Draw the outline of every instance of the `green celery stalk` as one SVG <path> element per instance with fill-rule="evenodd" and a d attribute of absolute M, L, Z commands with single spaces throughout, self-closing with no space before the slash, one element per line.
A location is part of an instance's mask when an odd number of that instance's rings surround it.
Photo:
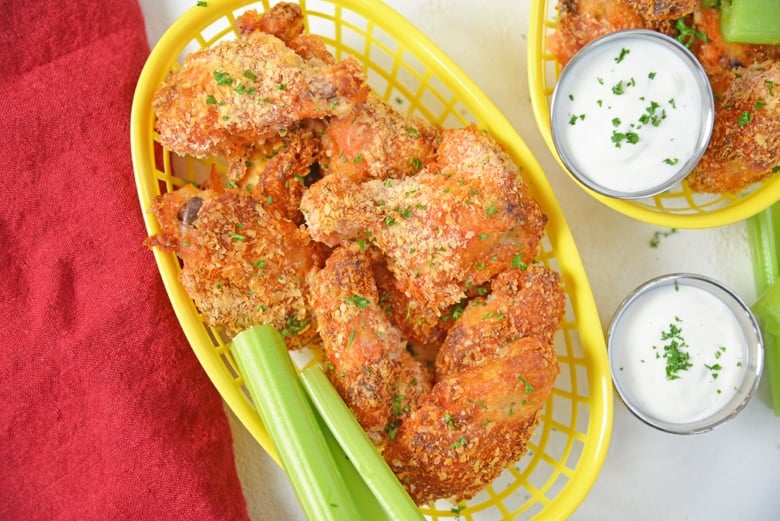
<path fill-rule="evenodd" d="M 747 228 L 754 270 L 754 277 L 758 298 L 752 308 L 761 328 L 765 353 L 765 370 L 769 384 L 772 403 L 775 414 L 780 416 L 780 248 L 780 202 L 748 219 Z"/>
<path fill-rule="evenodd" d="M 318 412 L 314 411 L 321 429 L 324 434 L 329 447 L 339 469 L 349 487 L 353 498 L 362 513 L 360 519 L 375 521 L 398 521 L 398 519 L 386 511 L 369 488 L 348 457 Z"/>
<path fill-rule="evenodd" d="M 378 501 L 383 506 L 385 513 L 395 519 L 407 521 L 424 519 L 418 508 L 359 424 L 351 411 L 345 404 L 336 390 L 319 367 L 313 366 L 301 372 L 301 380 L 312 402 L 348 457 Z"/>
<path fill-rule="evenodd" d="M 780 44 L 780 3 L 776 0 L 723 0 L 720 5 L 720 30 L 726 42 L 735 42 L 751 44 Z"/>
<path fill-rule="evenodd" d="M 282 336 L 271 325 L 257 325 L 238 334 L 234 338 L 231 350 L 260 416 L 278 452 L 279 457 L 307 519 L 319 521 L 362 519 L 365 513 L 361 514 L 341 473 L 304 391 Z"/>

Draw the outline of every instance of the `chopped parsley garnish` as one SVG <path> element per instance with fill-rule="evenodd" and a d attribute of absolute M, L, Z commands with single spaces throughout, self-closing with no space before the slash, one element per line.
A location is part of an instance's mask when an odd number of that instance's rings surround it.
<path fill-rule="evenodd" d="M 214 70 L 213 74 L 218 86 L 219 85 L 222 86 L 226 85 L 230 85 L 233 83 L 233 79 L 227 73 L 218 71 L 219 70 Z"/>
<path fill-rule="evenodd" d="M 533 387 L 524 377 L 520 376 L 518 376 L 518 380 L 524 385 L 524 391 L 525 393 L 529 393 L 533 392 L 534 388 Z"/>
<path fill-rule="evenodd" d="M 621 148 L 624 142 L 632 144 L 635 144 L 639 142 L 639 137 L 636 132 L 630 131 L 623 133 L 624 132 L 613 131 L 611 138 L 611 140 L 615 145 L 616 148 Z"/>
<path fill-rule="evenodd" d="M 665 238 L 677 232 L 677 228 L 672 228 L 668 231 L 663 232 L 661 231 L 655 231 L 651 240 L 650 241 L 650 245 L 652 248 L 656 248 L 659 246 L 661 238 Z"/>
<path fill-rule="evenodd" d="M 527 264 L 523 261 L 522 256 L 519 254 L 515 254 L 512 259 L 511 264 L 512 268 L 517 269 L 525 270 L 528 268 Z"/>
<path fill-rule="evenodd" d="M 468 442 L 468 440 L 464 437 L 460 437 L 454 442 L 449 446 L 452 448 L 462 447 L 465 446 Z"/>
<path fill-rule="evenodd" d="M 348 296 L 343 299 L 346 302 L 351 303 L 360 309 L 365 309 L 371 302 L 370 300 L 357 294 L 353 294 L 352 297 Z"/>
<path fill-rule="evenodd" d="M 287 318 L 285 325 L 280 332 L 283 336 L 291 336 L 301 332 L 310 324 L 310 320 L 306 319 L 300 320 L 293 316 Z"/>
<path fill-rule="evenodd" d="M 689 347 L 682 335 L 682 330 L 680 326 L 681 320 L 679 317 L 675 317 L 674 321 L 669 324 L 668 329 L 661 332 L 660 340 L 668 342 L 663 347 L 663 357 L 666 361 L 665 371 L 667 380 L 674 380 L 680 378 L 679 373 L 689 369 L 693 365 L 690 360 L 690 354 L 685 350 Z"/>
<path fill-rule="evenodd" d="M 625 48 L 622 48 L 619 55 L 616 57 L 614 59 L 616 63 L 621 63 L 630 52 L 630 50 Z"/>
<path fill-rule="evenodd" d="M 703 31 L 698 29 L 693 23 L 691 26 L 686 25 L 685 18 L 680 18 L 675 21 L 675 28 L 677 32 L 676 39 L 690 49 L 696 39 L 706 43 L 709 41 L 707 34 Z"/>
<path fill-rule="evenodd" d="M 748 124 L 752 119 L 752 114 L 748 111 L 743 111 L 739 116 L 737 122 L 738 126 L 742 127 Z"/>

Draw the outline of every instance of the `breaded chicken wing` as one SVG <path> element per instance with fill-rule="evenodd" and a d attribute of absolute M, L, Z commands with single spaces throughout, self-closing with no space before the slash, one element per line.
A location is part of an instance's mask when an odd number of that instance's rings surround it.
<path fill-rule="evenodd" d="M 434 161 L 416 175 L 398 180 L 373 180 L 358 184 L 343 176 L 326 176 L 312 186 L 304 195 L 301 205 L 312 238 L 332 246 L 357 241 L 369 241 L 381 251 L 401 290 L 412 300 L 440 314 L 465 297 L 468 289 L 487 281 L 499 272 L 530 263 L 536 256 L 546 219 L 538 204 L 529 194 L 516 166 L 496 142 L 472 126 L 466 128 L 445 130 Z"/>
<path fill-rule="evenodd" d="M 712 86 L 715 99 L 715 121 L 709 145 L 698 165 L 687 178 L 690 187 L 697 192 L 722 193 L 738 193 L 745 188 L 780 171 L 780 46 L 739 44 L 724 41 L 719 28 L 720 11 L 716 9 L 697 9 L 693 18 L 694 25 L 708 37 L 695 40 L 692 49 L 706 70 Z"/>
<path fill-rule="evenodd" d="M 242 187 L 249 191 L 256 200 L 263 203 L 265 209 L 270 212 L 299 224 L 303 224 L 303 217 L 299 210 L 301 198 L 307 186 L 319 177 L 318 159 L 321 152 L 320 134 L 325 123 L 319 120 L 306 119 L 293 125 L 284 134 L 277 134 L 262 142 L 248 146 L 245 151 L 245 155 L 230 164 L 227 175 L 227 184 Z"/>
<path fill-rule="evenodd" d="M 210 326 L 223 328 L 231 336 L 254 324 L 271 323 L 286 337 L 289 348 L 295 349 L 315 343 L 316 328 L 308 299 L 307 276 L 324 260 L 319 246 L 313 243 L 307 233 L 290 221 L 272 216 L 243 189 L 231 189 L 220 192 L 212 190 L 200 190 L 190 184 L 158 197 L 152 208 L 161 228 L 159 233 L 149 238 L 146 244 L 175 252 L 182 260 L 181 282 Z"/>
<path fill-rule="evenodd" d="M 304 32 L 305 22 L 301 7 L 297 4 L 285 2 L 280 2 L 261 14 L 255 9 L 248 10 L 236 18 L 236 30 L 240 36 L 245 36 L 254 32 L 261 32 L 273 35 L 281 40 L 287 45 L 298 36 Z"/>
<path fill-rule="evenodd" d="M 304 33 L 305 24 L 303 14 L 299 5 L 290 3 L 280 2 L 261 14 L 253 9 L 248 10 L 236 19 L 236 27 L 239 35 L 246 35 L 256 31 L 272 34 L 281 40 L 291 49 L 306 60 L 317 59 L 329 64 L 335 63 L 335 59 L 327 49 L 322 39 L 314 35 Z"/>
<path fill-rule="evenodd" d="M 224 42 L 189 55 L 181 68 L 172 71 L 154 96 L 153 107 L 157 117 L 156 128 L 162 144 L 177 153 L 200 157 L 221 154 L 230 159 L 240 158 L 248 145 L 259 142 L 287 129 L 302 119 L 347 115 L 356 103 L 364 101 L 368 92 L 364 74 L 358 62 L 351 58 L 331 65 L 317 59 L 305 60 L 276 37 L 260 31 L 253 31 L 236 40 Z"/>
<path fill-rule="evenodd" d="M 418 505 L 442 498 L 468 499 L 525 453 L 525 445 L 537 425 L 541 409 L 549 396 L 559 369 L 551 340 L 563 314 L 563 297 L 556 272 L 540 267 L 498 275 L 494 292 L 482 305 L 469 306 L 454 324 L 444 345 L 450 356 L 431 387 L 431 372 L 407 352 L 402 334 L 387 319 L 373 275 L 371 255 L 355 247 L 338 247 L 321 270 L 312 276 L 313 304 L 322 341 L 327 374 L 362 425 Z"/>
<path fill-rule="evenodd" d="M 532 265 L 526 270 L 510 270 L 497 275 L 491 284 L 491 293 L 485 298 L 476 298 L 471 301 L 448 332 L 436 358 L 435 373 L 437 379 L 480 365 L 488 360 L 502 358 L 508 345 L 520 337 L 537 336 L 551 343 L 563 317 L 565 297 L 560 284 L 560 274 L 542 265 Z"/>
<path fill-rule="evenodd" d="M 383 256 L 374 254 L 372 262 L 372 269 L 379 293 L 380 304 L 392 323 L 398 328 L 409 343 L 408 348 L 416 359 L 432 366 L 437 351 L 452 324 L 452 312 L 439 313 L 410 299 L 399 287 L 398 281 L 388 268 Z"/>
<path fill-rule="evenodd" d="M 450 498 L 455 501 L 468 499 L 497 477 L 510 464 L 517 461 L 526 451 L 526 444 L 537 426 L 541 409 L 551 393 L 559 368 L 553 346 L 542 337 L 525 337 L 507 344 L 503 358 L 487 360 L 478 367 L 473 367 L 438 380 L 431 391 L 400 425 L 396 436 L 382 454 L 417 504 L 425 504 L 440 498 Z"/>
<path fill-rule="evenodd" d="M 412 358 L 400 333 L 390 322 L 381 307 L 368 256 L 359 250 L 340 247 L 329 257 L 324 268 L 312 276 L 312 301 L 322 342 L 326 373 L 373 442 L 380 448 L 393 436 L 400 423 L 421 396 L 430 390 L 431 372 Z"/>
<path fill-rule="evenodd" d="M 559 0 L 557 5 L 558 13 L 558 29 L 548 37 L 548 46 L 561 65 L 565 65 L 581 48 L 594 39 L 619 30 L 641 28 L 655 30 L 668 34 L 674 34 L 673 20 L 679 17 L 676 13 L 690 2 L 689 0 Z M 644 18 L 641 13 L 651 13 L 652 17 Z"/>
<path fill-rule="evenodd" d="M 433 159 L 441 132 L 439 128 L 412 116 L 401 113 L 372 93 L 365 102 L 356 105 L 349 115 L 331 120 L 323 136 L 324 151 L 323 170 L 325 174 L 333 173 L 346 176 L 357 182 L 373 179 L 399 178 L 415 174 L 427 163 Z"/>
<path fill-rule="evenodd" d="M 733 77 L 727 89 L 716 98 L 716 116 L 709 146 L 693 171 L 686 179 L 692 189 L 698 192 L 721 193 L 737 193 L 754 183 L 780 172 L 780 61 L 756 63 L 733 72 Z"/>

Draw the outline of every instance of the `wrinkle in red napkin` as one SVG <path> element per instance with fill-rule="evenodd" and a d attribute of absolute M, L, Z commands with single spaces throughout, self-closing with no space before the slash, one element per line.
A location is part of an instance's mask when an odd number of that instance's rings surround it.
<path fill-rule="evenodd" d="M 220 397 L 200 367 L 177 324 L 150 253 L 142 244 L 145 233 L 134 185 L 129 146 L 129 114 L 136 80 L 149 51 L 141 12 L 134 0 L 70 1 L 37 0 L 6 5 L 0 25 L 0 62 L 4 76 L 0 84 L 0 249 L 0 318 L 4 327 L 0 357 L 0 520 L 246 520 L 246 507 L 234 466 L 231 435 Z"/>

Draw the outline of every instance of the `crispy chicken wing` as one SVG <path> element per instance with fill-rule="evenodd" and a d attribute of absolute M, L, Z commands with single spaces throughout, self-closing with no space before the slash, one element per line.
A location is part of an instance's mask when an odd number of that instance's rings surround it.
<path fill-rule="evenodd" d="M 149 238 L 147 245 L 176 252 L 183 262 L 181 282 L 210 326 L 223 327 L 230 336 L 254 324 L 270 323 L 285 335 L 291 350 L 311 344 L 317 335 L 308 299 L 307 276 L 322 260 L 321 247 L 313 243 L 307 233 L 290 221 L 272 216 L 242 188 L 219 192 L 212 190 L 199 190 L 190 184 L 160 196 L 152 207 L 161 228 L 159 233 Z"/>
<path fill-rule="evenodd" d="M 305 22 L 301 8 L 298 4 L 280 2 L 272 7 L 267 11 L 260 13 L 255 9 L 248 10 L 236 18 L 236 29 L 241 37 L 255 32 L 263 32 L 275 36 L 289 46 L 291 41 L 304 32 Z"/>
<path fill-rule="evenodd" d="M 452 322 L 448 319 L 452 315 L 448 313 L 442 315 L 410 299 L 399 287 L 398 281 L 388 268 L 386 262 L 382 256 L 378 256 L 372 266 L 374 275 L 380 295 L 380 303 L 393 324 L 399 329 L 412 347 L 414 355 L 420 360 L 432 363 L 434 358 L 431 353 L 435 354 Z"/>
<path fill-rule="evenodd" d="M 725 42 L 719 30 L 719 9 L 701 9 L 694 13 L 693 24 L 708 37 L 697 39 L 693 45 L 693 51 L 707 70 L 715 97 L 715 121 L 709 145 L 698 165 L 686 180 L 696 192 L 725 193 L 737 193 L 754 183 L 764 179 L 780 170 L 780 46 L 738 44 Z"/>
<path fill-rule="evenodd" d="M 335 59 L 327 49 L 322 39 L 314 35 L 304 33 L 305 24 L 303 14 L 299 5 L 290 3 L 281 2 L 261 14 L 251 8 L 236 19 L 236 27 L 239 35 L 246 35 L 256 31 L 272 34 L 281 40 L 291 49 L 306 60 L 317 59 L 329 64 L 335 63 Z"/>
<path fill-rule="evenodd" d="M 529 194 L 516 166 L 496 142 L 473 127 L 444 130 L 435 161 L 413 176 L 391 181 L 372 180 L 359 184 L 344 176 L 327 176 L 313 185 L 304 195 L 301 206 L 312 237 L 329 245 L 359 241 L 370 241 L 383 253 L 400 289 L 413 301 L 435 311 L 438 316 L 465 297 L 468 288 L 482 284 L 501 271 L 530 263 L 535 257 L 546 220 L 538 204 Z"/>
<path fill-rule="evenodd" d="M 351 113 L 343 117 L 331 120 L 323 136 L 324 151 L 323 172 L 345 175 L 357 182 L 370 179 L 399 178 L 415 174 L 427 163 L 433 159 L 440 136 L 440 129 L 414 117 L 399 112 L 372 93 L 365 102 L 356 105 Z"/>
<path fill-rule="evenodd" d="M 431 372 L 412 358 L 400 333 L 390 322 L 381 307 L 379 295 L 373 278 L 370 258 L 363 252 L 341 246 L 329 257 L 324 268 L 313 276 L 312 301 L 322 342 L 326 373 L 373 442 L 380 448 L 386 444 L 399 424 L 419 397 L 430 390 Z"/>
<path fill-rule="evenodd" d="M 476 298 L 471 301 L 448 332 L 436 359 L 435 374 L 438 379 L 481 364 L 488 360 L 501 358 L 507 346 L 520 337 L 537 336 L 551 343 L 564 314 L 564 294 L 560 284 L 560 274 L 541 265 L 534 265 L 525 270 L 511 270 L 500 274 L 492 281 L 490 294 L 485 298 Z"/>
<path fill-rule="evenodd" d="M 559 368 L 553 346 L 541 337 L 525 337 L 507 344 L 503 358 L 487 360 L 479 366 L 472 367 L 438 380 L 429 394 L 425 395 L 400 426 L 396 436 L 382 454 L 417 504 L 424 504 L 440 498 L 450 498 L 456 501 L 468 499 L 497 477 L 510 464 L 517 461 L 526 451 L 526 444 L 537 426 L 541 409 L 551 393 Z"/>
<path fill-rule="evenodd" d="M 277 134 L 266 140 L 249 146 L 245 150 L 245 155 L 231 163 L 227 175 L 227 184 L 242 187 L 249 191 L 256 200 L 262 202 L 266 210 L 276 215 L 293 221 L 297 224 L 303 224 L 303 217 L 299 210 L 301 198 L 307 186 L 319 177 L 318 159 L 321 149 L 319 136 L 325 123 L 318 120 L 304 120 L 291 126 L 285 133 Z"/>
<path fill-rule="evenodd" d="M 669 14 L 677 12 L 691 2 L 686 0 L 559 0 L 557 5 L 558 11 L 558 29 L 548 37 L 548 46 L 561 65 L 565 65 L 579 50 L 592 40 L 618 30 L 640 28 L 651 29 L 673 35 L 674 29 L 672 21 L 680 16 Z M 652 17 L 644 18 L 641 13 L 650 13 Z"/>
<path fill-rule="evenodd" d="M 693 171 L 687 178 L 690 187 L 697 192 L 722 193 L 737 193 L 754 183 L 780 172 L 780 61 L 753 64 L 735 71 L 727 89 L 716 98 L 716 116 L 710 143 L 702 158 Z"/>
<path fill-rule="evenodd" d="M 234 159 L 243 156 L 245 146 L 264 140 L 306 118 L 321 118 L 332 115 L 342 116 L 350 112 L 355 103 L 364 101 L 368 92 L 363 72 L 358 62 L 350 58 L 332 65 L 317 59 L 305 60 L 276 37 L 260 31 L 252 31 L 237 40 L 223 42 L 213 47 L 195 52 L 187 57 L 182 67 L 171 72 L 155 95 L 153 105 L 157 117 L 156 128 L 162 144 L 178 153 L 201 157 L 218 154 Z"/>
<path fill-rule="evenodd" d="M 442 498 L 468 499 L 525 452 L 525 445 L 537 424 L 540 410 L 550 394 L 559 369 L 551 339 L 563 315 L 563 296 L 556 273 L 540 266 L 497 276 L 495 293 L 480 305 L 469 306 L 454 324 L 444 345 L 451 356 L 431 387 L 431 373 L 408 353 L 402 335 L 390 322 L 381 305 L 381 297 L 374 280 L 370 255 L 355 246 L 337 248 L 322 270 L 313 275 L 313 305 L 323 345 L 327 374 L 372 440 L 384 450 L 383 455 L 418 504 Z M 479 350 L 479 355 L 469 355 L 470 350 Z M 480 345 L 484 339 L 488 347 Z"/>
<path fill-rule="evenodd" d="M 553 344 L 553 337 L 564 315 L 564 296 L 557 273 L 541 265 L 526 270 L 512 270 L 498 275 L 492 283 L 490 296 L 472 300 L 448 332 L 436 361 L 435 383 L 431 392 L 423 397 L 401 425 L 396 436 L 385 450 L 384 456 L 415 500 L 421 504 L 440 498 L 468 499 L 499 475 L 507 466 L 521 457 L 538 422 L 539 413 L 550 394 L 559 370 Z"/>

